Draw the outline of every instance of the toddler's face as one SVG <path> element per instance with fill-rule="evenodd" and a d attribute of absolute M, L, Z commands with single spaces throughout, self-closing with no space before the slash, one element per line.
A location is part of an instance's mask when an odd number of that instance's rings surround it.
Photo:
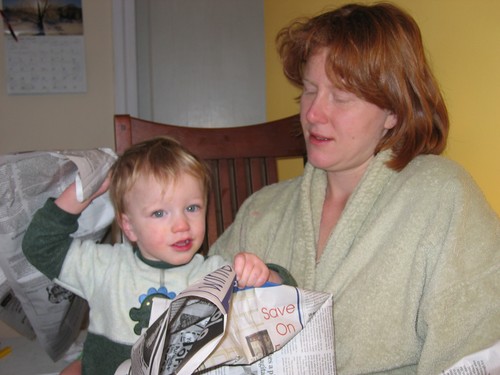
<path fill-rule="evenodd" d="M 199 249 L 203 243 L 205 232 L 206 202 L 205 193 L 201 184 L 195 177 L 183 172 L 174 183 L 162 184 L 151 177 L 140 179 L 124 197 L 125 207 L 125 213 L 122 218 L 122 229 L 130 241 L 137 243 L 143 257 L 147 259 L 163 261 L 173 265 L 179 265 L 188 263 Z"/>

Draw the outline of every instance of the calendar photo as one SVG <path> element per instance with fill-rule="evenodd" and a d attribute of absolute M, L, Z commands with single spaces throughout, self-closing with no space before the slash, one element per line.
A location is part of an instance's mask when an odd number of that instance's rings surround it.
<path fill-rule="evenodd" d="M 17 37 L 28 35 L 33 36 L 58 35 L 83 35 L 83 25 L 81 0 L 3 0 L 3 12 L 16 36 Z M 4 34 L 10 34 L 10 32 L 4 18 Z"/>

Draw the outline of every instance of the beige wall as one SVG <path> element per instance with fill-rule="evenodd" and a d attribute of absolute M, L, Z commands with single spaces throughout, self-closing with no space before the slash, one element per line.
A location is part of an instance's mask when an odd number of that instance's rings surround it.
<path fill-rule="evenodd" d="M 114 147 L 113 125 L 114 103 L 112 25 L 112 14 L 111 1 L 83 1 L 83 8 L 87 79 L 87 92 L 83 94 L 57 95 L 32 95 L 12 96 L 6 94 L 5 52 L 3 34 L 0 41 L 0 154 L 22 151 L 38 150 L 81 149 L 100 147 Z M 0 321 L 0 338 L 16 337 L 19 335 L 4 323 Z"/>
<path fill-rule="evenodd" d="M 87 82 L 87 92 L 80 94 L 58 95 L 7 95 L 6 89 L 4 37 L 0 38 L 0 129 L 0 154 L 20 151 L 66 149 L 83 149 L 99 147 L 114 147 L 113 125 L 114 103 L 112 25 L 112 13 L 111 1 L 83 1 L 84 30 Z"/>
<path fill-rule="evenodd" d="M 436 75 L 441 84 L 449 108 L 452 126 L 446 155 L 462 164 L 473 176 L 482 188 L 493 207 L 500 213 L 500 147 L 496 145 L 500 140 L 500 45 L 499 41 L 500 31 L 500 3 L 496 0 L 396 0 L 395 2 L 408 10 L 420 24 L 430 59 Z M 34 150 L 59 149 L 81 149 L 97 147 L 114 147 L 112 120 L 114 112 L 113 74 L 112 15 L 111 1 L 85 1 L 83 5 L 85 36 L 87 76 L 87 94 L 10 96 L 6 94 L 4 38 L 0 38 L 0 145 L 0 153 Z M 323 0 L 264 0 L 267 77 L 267 119 L 274 119 L 295 113 L 299 110 L 294 98 L 297 94 L 284 78 L 274 48 L 274 38 L 278 29 L 297 16 L 314 14 L 328 6 L 345 3 L 345 1 Z M 294 166 L 291 171 L 284 171 L 284 177 L 297 173 Z"/>
<path fill-rule="evenodd" d="M 483 190 L 488 200 L 496 211 L 500 214 L 500 42 L 500 2 L 496 0 L 397 0 L 393 2 L 409 11 L 420 25 L 431 65 L 443 91 L 450 112 L 451 128 L 447 149 L 445 155 L 463 165 L 473 176 Z M 287 0 L 286 8 L 281 1 L 265 0 L 264 4 L 267 64 L 267 103 L 268 119 L 274 119 L 298 112 L 298 106 L 294 100 L 297 93 L 284 79 L 274 46 L 274 38 L 278 30 L 292 19 L 305 15 L 313 15 L 325 8 L 347 3 L 347 1 L 319 0 Z M 288 164 L 284 166 L 283 178 L 297 174 L 297 164 Z M 373 3 L 370 1 L 359 1 L 363 3 Z"/>

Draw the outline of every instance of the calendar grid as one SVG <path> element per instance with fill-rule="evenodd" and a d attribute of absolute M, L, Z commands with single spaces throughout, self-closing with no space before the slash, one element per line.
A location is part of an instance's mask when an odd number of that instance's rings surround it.
<path fill-rule="evenodd" d="M 11 39 L 6 41 L 7 52 L 6 56 L 7 78 L 7 93 L 11 95 L 20 94 L 44 94 L 67 93 L 78 93 L 87 92 L 84 46 L 83 36 L 34 36 L 32 37 L 23 37 L 17 42 Z"/>

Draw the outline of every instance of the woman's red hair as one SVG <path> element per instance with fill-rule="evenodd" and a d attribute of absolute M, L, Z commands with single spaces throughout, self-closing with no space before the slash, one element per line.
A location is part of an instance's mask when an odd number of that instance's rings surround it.
<path fill-rule="evenodd" d="M 397 124 L 380 141 L 375 152 L 392 148 L 393 156 L 387 165 L 396 170 L 401 170 L 416 156 L 422 154 L 440 154 L 445 149 L 449 126 L 448 114 L 442 95 L 425 56 L 420 30 L 413 18 L 405 12 L 391 4 L 382 3 L 370 6 L 351 4 L 309 19 L 295 21 L 278 33 L 276 40 L 285 75 L 294 84 L 302 88 L 304 66 L 310 57 L 325 47 L 328 51 L 326 71 L 333 83 L 341 89 L 351 92 L 363 99 L 395 114 L 397 118 Z"/>

